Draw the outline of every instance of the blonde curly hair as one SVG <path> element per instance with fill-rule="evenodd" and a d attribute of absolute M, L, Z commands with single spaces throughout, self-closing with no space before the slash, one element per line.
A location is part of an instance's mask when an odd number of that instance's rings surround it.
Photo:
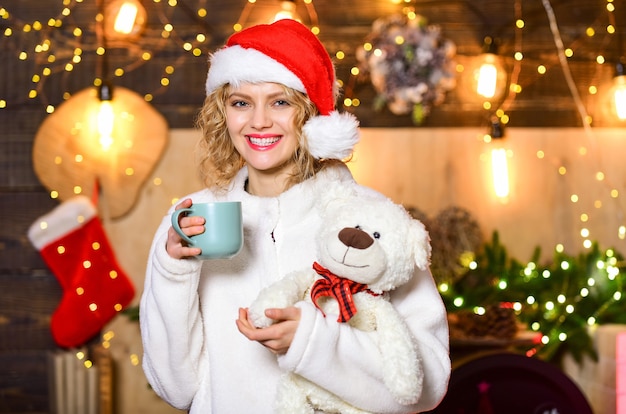
<path fill-rule="evenodd" d="M 203 105 L 196 119 L 196 125 L 202 133 L 202 138 L 198 144 L 197 153 L 200 177 L 207 187 L 219 192 L 224 192 L 241 168 L 245 165 L 245 161 L 234 146 L 228 131 L 226 121 L 226 108 L 228 97 L 230 93 L 230 85 L 226 84 L 219 87 L 206 97 Z M 294 126 L 297 131 L 298 144 L 293 156 L 295 171 L 287 181 L 287 189 L 313 176 L 328 165 L 343 162 L 338 160 L 320 160 L 313 157 L 309 152 L 307 139 L 302 131 L 302 127 L 309 118 L 318 114 L 317 108 L 307 95 L 281 84 L 291 105 L 296 108 L 296 115 L 294 119 Z"/>

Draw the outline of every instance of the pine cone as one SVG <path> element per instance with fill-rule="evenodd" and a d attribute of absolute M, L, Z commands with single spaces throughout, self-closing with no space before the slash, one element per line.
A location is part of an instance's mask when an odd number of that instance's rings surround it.
<path fill-rule="evenodd" d="M 512 308 L 496 305 L 492 305 L 487 308 L 484 314 L 479 315 L 470 310 L 465 310 L 457 312 L 449 320 L 451 336 L 474 337 L 489 337 L 501 339 L 509 339 L 514 337 L 518 331 L 517 319 L 514 311 Z"/>
<path fill-rule="evenodd" d="M 517 319 L 514 310 L 511 308 L 502 306 L 494 305 L 488 308 L 484 316 L 486 317 L 485 324 L 488 326 L 487 331 L 487 335 L 495 337 L 508 339 L 512 338 L 516 335 L 518 330 Z"/>

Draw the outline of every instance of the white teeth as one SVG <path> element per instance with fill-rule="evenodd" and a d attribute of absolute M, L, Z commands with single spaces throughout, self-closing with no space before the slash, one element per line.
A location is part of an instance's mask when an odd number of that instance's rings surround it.
<path fill-rule="evenodd" d="M 280 137 L 261 138 L 249 137 L 250 142 L 255 145 L 260 146 L 268 146 L 273 144 L 278 141 L 279 141 Z"/>

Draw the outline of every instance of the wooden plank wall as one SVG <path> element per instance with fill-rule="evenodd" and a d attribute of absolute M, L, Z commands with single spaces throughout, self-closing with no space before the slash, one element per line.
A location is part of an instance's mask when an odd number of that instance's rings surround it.
<path fill-rule="evenodd" d="M 38 182 L 32 171 L 29 155 L 35 123 L 30 128 L 24 125 L 23 134 L 11 130 L 11 126 L 19 123 L 14 117 L 11 121 L 5 117 L 2 122 L 3 128 L 0 158 L 0 215 L 2 222 L 0 229 L 0 412 L 9 413 L 16 412 L 48 413 L 48 383 L 46 367 L 46 352 L 55 347 L 49 332 L 49 319 L 61 296 L 61 289 L 36 250 L 30 244 L 26 236 L 27 229 L 35 218 L 53 208 L 56 204 Z"/>
<path fill-rule="evenodd" d="M 0 112 L 0 413 L 48 413 L 48 393 L 45 354 L 56 348 L 49 334 L 49 320 L 61 297 L 61 291 L 55 278 L 25 236 L 32 221 L 56 207 L 33 172 L 31 157 L 32 141 L 45 114 L 45 106 L 62 104 L 64 92 L 74 93 L 92 84 L 98 66 L 93 50 L 86 47 L 81 63 L 74 72 L 54 71 L 35 99 L 28 98 L 29 91 L 34 88 L 33 75 L 40 73 L 46 62 L 36 58 L 19 60 L 20 51 L 32 52 L 42 37 L 49 35 L 69 49 L 57 51 L 59 67 L 72 53 L 69 42 L 63 43 L 74 26 L 84 27 L 84 45 L 92 41 L 96 0 L 76 3 L 72 16 L 57 33 L 47 27 L 39 33 L 23 33 L 20 28 L 35 21 L 47 22 L 51 16 L 61 16 L 62 0 L 21 0 L 2 5 L 11 13 L 9 18 L 0 19 L 0 33 L 13 28 L 13 37 L 0 35 L 0 98 L 8 103 Z M 432 23 L 440 25 L 445 35 L 456 43 L 458 55 L 471 56 L 479 54 L 482 38 L 488 34 L 502 38 L 501 51 L 511 64 L 515 48 L 514 35 L 515 7 L 520 4 L 526 24 L 523 43 L 526 58 L 519 78 L 525 92 L 511 106 L 511 125 L 525 127 L 580 127 L 580 119 L 559 65 L 545 12 L 540 1 L 502 0 L 432 1 L 422 0 L 411 4 Z M 195 114 L 203 99 L 207 56 L 190 57 L 171 41 L 148 61 L 114 81 L 141 94 L 154 93 L 153 104 L 166 118 L 171 128 L 192 127 Z M 594 57 L 601 52 L 615 59 L 614 43 L 601 34 L 608 21 L 604 0 L 554 0 L 552 4 L 558 17 L 564 43 L 576 50 L 570 68 L 589 110 L 593 110 L 593 97 L 587 93 L 588 85 L 611 78 L 611 65 L 598 66 Z M 337 63 L 338 76 L 348 85 L 350 69 L 357 63 L 353 52 L 368 34 L 375 18 L 399 11 L 401 6 L 387 0 L 316 0 L 315 4 L 322 30 L 320 37 L 332 54 L 340 50 L 346 51 L 347 57 Z M 166 3 L 145 2 L 150 18 L 147 34 L 160 34 L 164 16 L 169 16 L 181 38 L 203 31 L 210 38 L 204 49 L 212 50 L 222 44 L 245 4 L 245 0 L 180 0 L 175 12 Z M 442 106 L 436 108 L 426 122 L 428 127 L 481 126 L 485 121 L 485 113 L 462 102 L 456 92 L 451 92 Z M 363 103 L 355 112 L 365 127 L 412 127 L 411 117 L 398 117 L 385 110 L 376 113 L 371 106 L 375 93 L 365 78 L 355 83 L 354 91 Z M 132 57 L 132 44 L 111 57 L 111 66 L 128 64 Z M 258 1 L 249 23 L 258 21 L 277 1 Z M 160 79 L 166 65 L 174 65 L 176 70 L 167 89 L 160 88 Z M 192 11 L 201 4 L 209 10 L 207 17 L 200 19 Z M 594 118 L 599 126 L 614 126 L 611 120 L 598 114 Z M 591 25 L 599 34 L 593 38 L 585 38 L 584 31 Z M 536 75 L 537 64 L 548 66 L 547 76 Z M 625 9 L 624 0 L 614 1 L 618 8 Z M 151 44 L 140 42 L 141 47 L 149 48 Z"/>

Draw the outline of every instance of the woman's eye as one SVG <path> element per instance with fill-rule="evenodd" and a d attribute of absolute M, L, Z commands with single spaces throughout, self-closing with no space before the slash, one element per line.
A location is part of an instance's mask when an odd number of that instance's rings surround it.
<path fill-rule="evenodd" d="M 247 102 L 239 100 L 235 100 L 237 101 L 232 101 L 231 104 L 232 107 L 242 107 L 247 106 Z"/>
<path fill-rule="evenodd" d="M 286 100 L 277 100 L 276 102 L 275 100 L 275 105 L 278 106 L 288 106 L 291 104 Z"/>

